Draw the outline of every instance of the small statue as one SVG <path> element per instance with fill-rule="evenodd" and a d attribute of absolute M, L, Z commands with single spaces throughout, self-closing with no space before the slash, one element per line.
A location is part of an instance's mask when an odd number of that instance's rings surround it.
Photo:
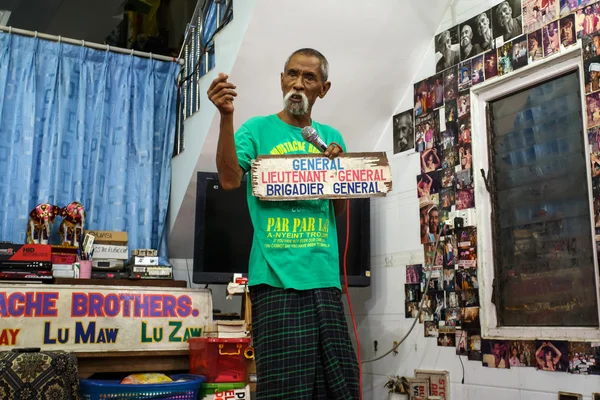
<path fill-rule="evenodd" d="M 85 208 L 80 202 L 75 201 L 60 209 L 60 215 L 64 218 L 60 226 L 61 244 L 63 245 L 79 247 L 79 241 L 83 234 L 85 218 Z"/>
<path fill-rule="evenodd" d="M 48 244 L 52 226 L 56 217 L 60 211 L 60 207 L 47 203 L 43 203 L 37 205 L 30 213 L 27 230 L 27 244 Z"/>

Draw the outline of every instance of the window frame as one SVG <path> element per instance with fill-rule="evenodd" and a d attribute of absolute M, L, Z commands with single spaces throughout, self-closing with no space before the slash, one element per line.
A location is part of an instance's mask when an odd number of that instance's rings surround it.
<path fill-rule="evenodd" d="M 478 248 L 480 292 L 480 316 L 482 337 L 489 338 L 516 339 L 534 339 L 539 338 L 590 341 L 600 339 L 600 327 L 547 327 L 543 326 L 513 327 L 499 327 L 495 306 L 492 302 L 492 287 L 495 275 L 492 233 L 492 209 L 491 198 L 480 171 L 484 170 L 487 177 L 490 167 L 489 163 L 487 123 L 487 103 L 504 96 L 570 72 L 577 71 L 579 75 L 584 139 L 584 150 L 586 166 L 593 250 L 597 254 L 595 233 L 592 182 L 589 146 L 587 131 L 587 120 L 583 66 L 580 41 L 578 44 L 568 49 L 562 49 L 562 53 L 551 56 L 512 73 L 481 84 L 471 89 L 471 111 L 473 128 L 472 145 L 473 153 L 478 156 L 473 158 L 473 171 L 475 190 L 476 223 L 478 235 Z M 595 283 L 598 312 L 600 321 L 600 300 L 599 291 L 600 283 L 597 257 L 594 257 Z"/>

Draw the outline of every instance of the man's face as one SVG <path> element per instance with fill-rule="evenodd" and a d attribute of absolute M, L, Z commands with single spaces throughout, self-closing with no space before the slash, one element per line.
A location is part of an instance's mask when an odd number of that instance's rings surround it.
<path fill-rule="evenodd" d="M 600 37 L 596 36 L 594 36 L 593 39 L 594 46 L 597 48 L 600 47 Z"/>
<path fill-rule="evenodd" d="M 473 35 L 471 27 L 469 25 L 465 25 L 461 30 L 461 47 L 465 48 L 471 44 L 472 37 Z"/>
<path fill-rule="evenodd" d="M 512 18 L 512 10 L 510 6 L 507 2 L 503 2 L 498 8 L 498 12 L 500 16 L 500 23 L 505 27 Z"/>
<path fill-rule="evenodd" d="M 425 207 L 420 209 L 420 232 L 423 237 L 428 232 L 429 220 L 429 216 L 427 212 L 427 208 Z"/>
<path fill-rule="evenodd" d="M 437 229 L 439 222 L 438 210 L 434 209 L 429 214 L 429 222 L 430 232 L 434 233 L 437 232 Z"/>
<path fill-rule="evenodd" d="M 452 46 L 450 33 L 447 31 L 443 33 L 444 37 L 443 44 L 443 49 L 441 50 L 445 51 L 450 52 Z"/>
<path fill-rule="evenodd" d="M 323 98 L 326 94 L 330 87 L 330 82 L 324 82 L 321 72 L 321 64 L 319 59 L 314 56 L 308 56 L 301 54 L 296 54 L 290 60 L 285 71 L 281 75 L 281 86 L 284 97 L 285 108 L 294 115 L 301 115 L 308 114 L 315 102 L 317 98 Z"/>
<path fill-rule="evenodd" d="M 538 48 L 538 44 L 537 39 L 533 38 L 532 38 L 530 46 L 531 51 L 532 50 L 536 50 Z"/>
<path fill-rule="evenodd" d="M 500 346 L 497 342 L 496 344 L 495 342 L 493 350 L 493 354 L 498 355 L 499 357 L 500 353 Z"/>
<path fill-rule="evenodd" d="M 403 115 L 399 118 L 398 122 L 398 126 L 399 136 L 401 139 L 405 139 L 409 137 L 413 134 L 412 122 L 411 117 L 407 115 Z"/>
<path fill-rule="evenodd" d="M 569 42 L 572 41 L 572 26 L 568 24 L 564 27 L 566 28 L 563 30 L 564 39 Z"/>
<path fill-rule="evenodd" d="M 477 21 L 477 25 L 478 31 L 480 35 L 485 36 L 488 32 L 490 28 L 489 27 L 489 20 L 486 14 L 485 13 L 478 15 Z"/>

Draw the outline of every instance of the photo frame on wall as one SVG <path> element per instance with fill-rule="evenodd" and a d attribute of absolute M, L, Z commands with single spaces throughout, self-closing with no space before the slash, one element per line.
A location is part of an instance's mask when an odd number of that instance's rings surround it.
<path fill-rule="evenodd" d="M 564 392 L 559 392 L 558 395 L 558 400 L 582 400 L 582 395 L 580 394 Z"/>
<path fill-rule="evenodd" d="M 413 115 L 413 109 L 410 109 L 393 116 L 393 144 L 394 154 L 416 149 L 415 148 L 414 126 Z"/>
<path fill-rule="evenodd" d="M 436 72 L 440 72 L 449 68 L 459 63 L 460 59 L 459 30 L 458 25 L 446 30 L 435 36 L 436 66 Z"/>
<path fill-rule="evenodd" d="M 460 24 L 459 25 L 459 32 L 460 54 L 461 60 L 466 60 L 493 48 L 493 38 L 490 22 L 491 24 L 490 17 L 492 11 L 488 10 Z"/>
<path fill-rule="evenodd" d="M 522 7 L 521 0 L 507 0 L 503 1 L 492 9 L 492 30 L 496 39 L 496 47 L 501 46 L 506 42 L 523 34 Z"/>

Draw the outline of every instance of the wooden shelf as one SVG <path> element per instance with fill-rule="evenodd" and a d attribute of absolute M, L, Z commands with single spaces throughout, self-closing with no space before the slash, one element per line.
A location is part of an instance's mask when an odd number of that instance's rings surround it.
<path fill-rule="evenodd" d="M 158 351 L 150 350 L 148 351 L 116 352 L 75 352 L 78 362 L 78 370 L 80 378 L 85 379 L 96 373 L 111 372 L 154 372 L 177 371 L 185 371 L 189 370 L 189 353 L 187 350 L 169 351 Z"/>
<path fill-rule="evenodd" d="M 162 280 L 158 279 L 154 280 L 120 279 L 83 279 L 61 278 L 54 278 L 54 284 L 67 285 L 88 285 L 111 286 L 133 286 L 137 287 L 141 286 L 150 287 L 166 287 L 187 288 L 187 281 L 175 280 Z"/>

